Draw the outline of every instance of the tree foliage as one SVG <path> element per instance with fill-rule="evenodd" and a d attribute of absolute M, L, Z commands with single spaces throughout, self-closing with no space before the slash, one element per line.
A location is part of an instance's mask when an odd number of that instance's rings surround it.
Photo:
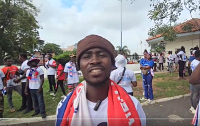
<path fill-rule="evenodd" d="M 184 10 L 188 10 L 188 11 L 193 19 L 192 12 L 200 11 L 200 0 L 150 0 L 152 1 L 151 5 L 150 5 L 152 9 L 149 11 L 148 15 L 150 19 L 154 21 L 155 25 L 154 27 L 150 29 L 148 34 L 151 36 L 155 36 L 159 34 L 161 34 L 164 38 L 165 41 L 174 41 L 177 37 L 177 35 L 173 27 L 177 23 L 179 18 L 183 11 Z M 183 26 L 182 30 L 186 30 L 187 31 L 191 30 L 192 26 L 190 24 L 189 28 L 187 25 L 185 28 Z"/>
<path fill-rule="evenodd" d="M 166 45 L 163 43 L 154 43 L 156 44 L 152 44 L 151 47 L 150 51 L 152 52 L 156 52 L 160 53 L 164 51 L 165 51 L 165 49 Z"/>
<path fill-rule="evenodd" d="M 76 50 L 72 50 L 74 51 L 67 51 L 59 55 L 57 55 L 53 57 L 54 59 L 54 60 L 58 61 L 59 59 L 63 59 L 67 62 L 69 62 L 70 58 L 70 54 L 73 54 L 71 53 L 76 54 Z"/>
<path fill-rule="evenodd" d="M 130 55 L 130 51 L 127 46 L 123 46 L 122 49 L 120 48 L 122 47 L 118 46 L 116 47 L 119 54 L 121 50 L 122 50 L 124 54 L 126 55 Z"/>
<path fill-rule="evenodd" d="M 58 55 L 63 53 L 63 50 L 59 47 L 61 46 L 54 43 L 48 43 L 44 45 L 43 50 L 42 52 L 47 53 L 56 53 L 54 54 Z"/>
<path fill-rule="evenodd" d="M 0 0 L 0 51 L 0 56 L 4 56 L 6 52 L 10 56 L 16 57 L 20 52 L 26 52 L 29 50 L 33 51 L 33 44 L 36 44 L 39 40 L 39 34 L 38 30 L 40 27 L 38 23 L 35 18 L 39 12 L 39 9 L 37 8 L 33 5 L 31 0 Z"/>

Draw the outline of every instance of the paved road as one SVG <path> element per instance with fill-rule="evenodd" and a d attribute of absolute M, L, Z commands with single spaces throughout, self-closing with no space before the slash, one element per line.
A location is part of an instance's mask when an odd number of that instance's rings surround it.
<path fill-rule="evenodd" d="M 147 126 L 188 126 L 192 125 L 190 124 L 193 117 L 193 113 L 192 115 L 189 111 L 190 106 L 190 97 L 185 97 L 187 98 L 183 98 L 176 100 L 174 100 L 157 104 L 153 105 L 145 106 L 143 106 L 143 108 L 147 117 Z"/>
<path fill-rule="evenodd" d="M 191 124 L 190 124 L 193 117 L 193 114 L 189 113 L 190 103 L 190 97 L 185 97 L 187 98 L 181 98 L 177 100 L 174 100 L 157 104 L 147 106 L 143 106 L 143 108 L 146 114 L 147 118 L 147 126 L 191 126 Z M 48 126 L 53 126 L 55 125 L 55 121 L 47 121 L 45 122 L 40 122 L 28 124 L 12 125 L 15 126 L 39 126 L 43 125 Z"/>

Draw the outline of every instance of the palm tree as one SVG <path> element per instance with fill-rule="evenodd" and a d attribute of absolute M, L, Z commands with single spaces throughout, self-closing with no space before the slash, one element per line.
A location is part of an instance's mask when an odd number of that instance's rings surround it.
<path fill-rule="evenodd" d="M 122 50 L 124 54 L 126 55 L 130 55 L 130 51 L 127 46 L 123 46 L 122 49 L 120 48 L 122 47 L 118 46 L 116 47 L 119 54 L 121 50 Z"/>

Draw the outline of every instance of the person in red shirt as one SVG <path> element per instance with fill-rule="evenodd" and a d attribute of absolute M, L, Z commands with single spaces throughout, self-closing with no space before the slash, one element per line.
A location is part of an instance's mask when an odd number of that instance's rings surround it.
<path fill-rule="evenodd" d="M 66 95 L 66 94 L 64 86 L 65 77 L 64 68 L 66 63 L 64 59 L 59 59 L 58 62 L 59 64 L 57 70 L 57 82 L 55 92 L 56 93 L 58 89 L 59 84 L 63 93 L 63 96 L 60 97 L 64 98 Z"/>
<path fill-rule="evenodd" d="M 2 71 L 5 75 L 5 81 L 3 82 L 4 84 L 5 89 L 6 87 L 7 92 L 7 96 L 8 102 L 10 109 L 11 112 L 15 112 L 15 111 L 12 100 L 12 92 L 13 90 L 17 92 L 21 95 L 22 95 L 22 91 L 20 90 L 22 90 L 20 85 L 21 84 L 17 83 L 16 79 L 17 80 L 19 76 L 16 74 L 18 70 L 19 70 L 17 66 L 12 65 L 12 58 L 8 56 L 9 57 L 5 57 L 4 60 L 5 63 L 7 65 L 1 69 Z"/>

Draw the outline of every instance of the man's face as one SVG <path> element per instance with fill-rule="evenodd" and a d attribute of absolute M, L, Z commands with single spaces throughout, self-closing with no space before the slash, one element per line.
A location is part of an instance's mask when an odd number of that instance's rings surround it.
<path fill-rule="evenodd" d="M 32 67 L 36 67 L 37 66 L 37 62 L 38 61 L 34 60 L 30 62 L 30 66 Z"/>
<path fill-rule="evenodd" d="M 19 56 L 19 61 L 22 62 L 23 62 L 23 57 Z"/>
<path fill-rule="evenodd" d="M 75 62 L 75 57 L 71 57 L 71 62 Z"/>
<path fill-rule="evenodd" d="M 103 84 L 105 84 L 103 83 L 109 79 L 109 78 L 112 67 L 111 58 L 108 52 L 103 49 L 98 48 L 94 48 L 85 52 L 82 55 L 80 59 L 80 68 L 84 77 L 84 78 L 87 82 L 89 84 L 93 86 L 99 86 Z"/>
<path fill-rule="evenodd" d="M 7 66 L 11 66 L 12 64 L 12 59 L 7 59 L 5 63 Z"/>
<path fill-rule="evenodd" d="M 47 57 L 49 60 L 53 57 L 51 55 L 47 55 Z"/>
<path fill-rule="evenodd" d="M 144 54 L 144 58 L 148 58 L 147 57 L 146 55 L 148 54 L 146 52 L 142 53 Z"/>

